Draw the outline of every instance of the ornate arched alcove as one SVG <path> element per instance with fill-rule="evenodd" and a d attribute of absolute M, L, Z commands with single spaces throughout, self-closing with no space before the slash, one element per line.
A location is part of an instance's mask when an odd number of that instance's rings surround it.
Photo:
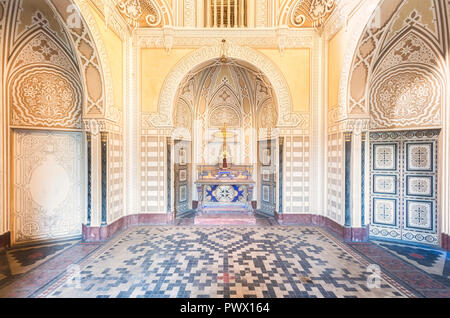
<path fill-rule="evenodd" d="M 257 51 L 249 47 L 234 45 L 227 45 L 226 53 L 228 58 L 242 61 L 260 72 L 269 82 L 275 92 L 278 111 L 278 115 L 277 126 L 283 127 L 296 126 L 304 120 L 300 114 L 293 112 L 291 96 L 288 86 L 283 75 L 275 64 L 265 56 Z M 212 46 L 198 49 L 181 60 L 172 70 L 165 80 L 159 96 L 158 107 L 158 112 L 153 114 L 147 114 L 143 120 L 149 122 L 153 127 L 170 126 L 173 124 L 172 119 L 173 106 L 176 96 L 177 90 L 185 77 L 192 71 L 211 60 L 217 59 L 222 55 L 221 46 Z"/>
<path fill-rule="evenodd" d="M 1 45 L 8 54 L 3 56 L 4 81 L 2 87 L 3 105 L 2 114 L 7 116 L 1 142 L 4 151 L 12 157 L 2 157 L 2 185 L 12 191 L 2 191 L 3 210 L 6 214 L 2 228 L 12 231 L 12 243 L 23 243 L 28 241 L 81 235 L 82 226 L 88 216 L 84 200 L 89 190 L 102 187 L 100 179 L 87 181 L 83 176 L 88 154 L 84 150 L 83 131 L 96 134 L 100 140 L 99 132 L 108 130 L 103 119 L 107 118 L 113 123 L 120 123 L 121 113 L 114 110 L 109 63 L 97 26 L 84 1 L 78 8 L 72 0 L 57 1 L 17 1 L 0 3 L 3 35 Z M 49 196 L 48 189 L 53 189 L 59 197 Z M 47 173 L 48 177 L 36 182 L 43 174 Z M 91 126 L 101 128 L 90 131 Z M 84 187 L 90 181 L 90 188 Z M 90 125 L 93 119 L 96 125 Z M 16 176 L 14 183 L 11 176 Z"/>
<path fill-rule="evenodd" d="M 353 174 L 365 176 L 366 196 L 361 197 L 366 207 L 365 223 L 369 225 L 371 236 L 439 245 L 443 214 L 440 209 L 446 201 L 438 196 L 440 186 L 449 186 L 439 182 L 448 169 L 445 163 L 447 124 L 442 120 L 448 104 L 446 85 L 449 75 L 446 59 L 448 21 L 440 14 L 446 10 L 442 1 L 429 1 L 399 0 L 395 1 L 378 1 L 361 33 L 355 32 L 344 60 L 339 96 L 339 114 L 336 118 L 341 121 L 341 128 L 347 132 L 344 143 L 349 145 L 345 155 L 361 161 L 361 150 L 363 155 L 362 170 L 349 169 Z M 348 223 L 353 222 L 354 215 L 348 214 Z M 449 226 L 444 221 L 444 230 Z M 420 160 L 421 166 L 414 165 Z"/>
<path fill-rule="evenodd" d="M 205 166 L 211 166 L 219 164 L 225 151 L 229 163 L 235 165 L 249 165 L 253 171 L 253 177 L 258 181 L 259 165 L 259 141 L 271 137 L 272 131 L 268 135 L 267 130 L 273 130 L 276 126 L 278 117 L 276 96 L 268 78 L 259 70 L 249 63 L 232 58 L 223 60 L 216 58 L 203 63 L 190 71 L 182 81 L 176 92 L 176 99 L 173 106 L 173 118 L 174 132 L 182 129 L 186 134 L 171 134 L 174 140 L 173 185 L 175 210 L 179 213 L 189 208 L 191 199 L 197 199 L 195 188 L 198 167 Z M 181 164 L 177 157 L 180 151 L 184 154 L 187 149 L 190 161 L 187 165 Z M 189 198 L 187 205 L 183 204 L 186 191 Z"/>

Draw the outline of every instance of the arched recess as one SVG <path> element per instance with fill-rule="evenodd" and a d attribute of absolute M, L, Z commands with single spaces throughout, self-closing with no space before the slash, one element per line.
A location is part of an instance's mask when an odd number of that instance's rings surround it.
<path fill-rule="evenodd" d="M 374 12 L 379 4 L 382 0 L 368 0 L 363 8 L 358 14 L 358 16 L 354 22 L 352 22 L 352 28 L 346 32 L 351 32 L 351 38 L 349 42 L 346 46 L 347 47 L 343 62 L 341 74 L 339 82 L 338 105 L 338 118 L 341 119 L 346 117 L 346 108 L 348 97 L 350 72 L 354 58 L 357 47 L 369 21 L 373 20 L 376 13 Z"/>
<path fill-rule="evenodd" d="M 54 8 L 62 20 L 67 33 L 70 34 L 82 74 L 85 96 L 85 102 L 83 106 L 83 129 L 87 134 L 86 142 L 95 147 L 100 147 L 104 150 L 89 148 L 90 157 L 87 161 L 87 166 L 92 168 L 92 171 L 88 171 L 88 177 L 87 212 L 86 225 L 93 227 L 97 226 L 101 223 L 110 223 L 124 215 L 124 168 L 119 169 L 118 173 L 113 172 L 112 167 L 123 162 L 125 153 L 123 133 L 124 126 L 123 113 L 120 106 L 123 101 L 115 100 L 115 96 L 122 99 L 122 93 L 113 89 L 125 90 L 122 72 L 118 73 L 119 78 L 113 80 L 112 76 L 115 62 L 123 67 L 124 60 L 119 59 L 115 61 L 111 60 L 111 52 L 106 43 L 108 34 L 114 32 L 125 45 L 130 36 L 129 31 L 125 23 L 120 23 L 114 19 L 109 20 L 105 17 L 106 22 L 102 23 L 102 17 L 96 17 L 89 1 L 69 0 L 47 0 L 52 2 Z M 102 164 L 98 166 L 90 164 L 98 162 L 101 153 Z M 101 176 L 97 175 L 96 169 L 101 170 Z M 100 30 L 107 27 L 111 30 Z M 121 86 L 113 86 L 121 82 Z"/>
<path fill-rule="evenodd" d="M 278 117 L 278 109 L 275 91 L 267 77 L 250 63 L 229 57 L 224 61 L 216 57 L 201 64 L 188 72 L 177 89 L 176 100 L 173 106 L 173 130 L 172 135 L 173 147 L 170 147 L 173 159 L 171 185 L 168 196 L 178 214 L 186 212 L 190 206 L 190 199 L 198 200 L 195 184 L 198 166 L 210 168 L 220 163 L 223 157 L 223 129 L 226 128 L 226 150 L 227 158 L 232 165 L 251 167 L 253 178 L 256 183 L 253 194 L 253 201 L 258 201 L 261 208 L 269 213 L 273 213 L 277 199 L 276 188 L 278 181 L 275 176 L 277 171 L 276 151 L 277 137 L 275 133 Z M 182 154 L 192 160 L 192 163 L 180 164 L 180 149 Z M 262 164 L 259 156 L 271 156 L 267 163 Z M 266 195 L 261 197 L 262 188 Z M 262 199 L 270 204 L 263 204 Z"/>
<path fill-rule="evenodd" d="M 112 108 L 114 104 L 113 86 L 109 62 L 105 46 L 96 22 L 90 10 L 89 5 L 86 1 L 74 0 L 50 0 L 55 10 L 59 15 L 62 21 L 67 33 L 70 34 L 73 45 L 83 77 L 83 83 L 85 92 L 85 100 L 83 110 L 83 117 L 100 119 L 105 117 L 117 121 L 118 117 Z"/>
<path fill-rule="evenodd" d="M 4 56 L 3 114 L 6 118 L 1 142 L 5 156 L 2 160 L 2 199 L 4 203 L 3 230 L 11 231 L 13 243 L 77 235 L 81 234 L 81 223 L 85 221 L 86 212 L 82 197 L 85 192 L 82 167 L 86 154 L 82 149 L 82 129 L 91 127 L 83 126 L 82 119 L 99 120 L 102 126 L 105 117 L 117 121 L 120 115 L 113 110 L 112 87 L 107 56 L 96 24 L 84 2 L 80 2 L 80 8 L 71 0 L 43 1 L 0 3 L 6 22 L 2 30 L 5 36 L 2 44 L 8 54 Z M 57 202 L 44 193 L 49 187 L 55 190 L 62 189 L 61 196 L 77 193 L 76 197 Z M 47 212 L 66 218 L 50 218 Z M 51 166 L 60 173 L 51 173 Z M 19 171 L 21 179 L 14 179 Z M 39 203 L 48 208 L 46 213 Z M 99 186 L 96 179 L 92 187 Z M 41 179 L 43 172 L 49 175 Z M 21 197 L 17 199 L 18 192 Z"/>
<path fill-rule="evenodd" d="M 394 46 L 401 42 L 406 43 L 407 37 L 413 34 L 420 39 L 423 47 L 414 57 L 421 56 L 434 55 L 436 59 L 433 66 L 436 72 L 440 73 L 441 77 L 445 77 L 445 59 L 442 55 L 445 50 L 443 36 L 438 34 L 445 31 L 445 23 L 439 14 L 435 13 L 436 30 L 432 31 L 430 27 L 423 22 L 418 10 L 409 10 L 412 12 L 406 12 L 409 4 L 413 0 L 399 0 L 385 1 L 375 0 L 367 5 L 367 9 L 358 18 L 358 22 L 353 24 L 356 26 L 352 31 L 353 36 L 350 41 L 345 56 L 339 86 L 339 94 L 340 118 L 369 117 L 369 90 L 374 78 L 380 70 L 380 66 L 386 59 Z M 431 7 L 437 12 L 444 9 L 439 1 L 427 0 Z M 410 59 L 410 55 L 396 61 L 395 64 L 406 64 Z M 400 14 L 406 14 L 403 23 L 399 25 Z M 412 60 L 413 63 L 422 63 L 418 60 Z"/>
<path fill-rule="evenodd" d="M 275 64 L 264 55 L 251 48 L 242 46 L 232 45 L 227 46 L 227 57 L 246 62 L 262 72 L 268 79 L 276 95 L 278 110 L 278 126 L 297 126 L 305 120 L 300 114 L 292 112 L 292 100 L 290 92 L 284 76 Z M 189 72 L 207 61 L 216 59 L 222 55 L 221 46 L 215 46 L 213 47 L 204 47 L 197 50 L 188 56 L 182 59 L 172 70 L 165 80 L 159 97 L 158 106 L 158 113 L 150 114 L 143 119 L 155 126 L 172 126 L 172 112 L 177 90 L 183 80 Z"/>
<path fill-rule="evenodd" d="M 446 159 L 448 141 L 448 123 L 444 120 L 448 105 L 447 87 L 449 76 L 446 55 L 448 51 L 448 22 L 442 13 L 446 11 L 444 2 L 433 0 L 381 0 L 357 40 L 352 38 L 349 49 L 355 44 L 354 53 L 348 50 L 341 79 L 339 97 L 340 119 L 364 119 L 370 124 L 362 130 L 370 130 L 367 139 L 366 163 L 363 167 L 366 177 L 366 212 L 371 215 L 364 220 L 369 227 L 371 236 L 437 245 L 444 230 L 448 211 L 445 207 L 446 201 L 441 194 L 447 192 L 445 177 L 448 166 Z M 352 135 L 361 134 L 361 130 L 354 130 Z"/>

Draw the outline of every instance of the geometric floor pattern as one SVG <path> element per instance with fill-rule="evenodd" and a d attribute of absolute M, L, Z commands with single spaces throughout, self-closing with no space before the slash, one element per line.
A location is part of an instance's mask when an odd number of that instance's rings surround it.
<path fill-rule="evenodd" d="M 450 298 L 450 253 L 432 247 L 411 245 L 402 243 L 379 241 L 371 241 L 363 243 L 349 243 L 351 247 L 370 262 L 378 265 L 387 274 L 393 279 L 399 282 L 418 297 L 435 298 Z"/>
<path fill-rule="evenodd" d="M 345 243 L 325 230 L 317 227 L 280 226 L 271 218 L 257 216 L 257 226 L 193 226 L 193 216 L 176 219 L 174 226 L 142 226 L 123 231 L 107 243 L 87 243 L 75 240 L 15 247 L 7 250 L 0 250 L 0 298 L 9 297 L 188 297 L 437 297 L 450 298 L 450 253 L 437 248 L 386 241 L 371 240 L 363 243 Z M 374 277 L 374 270 L 379 272 L 379 286 L 371 286 L 367 283 Z"/>
<path fill-rule="evenodd" d="M 440 280 L 445 284 L 450 287 L 450 254 L 445 251 L 438 250 L 427 246 L 413 246 L 390 242 L 375 242 L 381 247 L 403 260 L 433 276 L 435 279 Z"/>
<path fill-rule="evenodd" d="M 0 298 L 23 298 L 32 296 L 36 291 L 50 283 L 63 274 L 74 264 L 78 264 L 102 246 L 104 244 L 92 243 L 83 243 L 78 239 L 62 242 L 58 242 L 15 247 L 7 250 L 0 250 Z"/>
<path fill-rule="evenodd" d="M 258 227 L 244 226 L 143 226 L 128 229 L 80 263 L 75 268 L 35 293 L 32 297 L 127 297 L 181 297 L 186 298 L 209 297 L 277 297 L 414 297 L 413 293 L 380 269 L 378 284 L 372 285 L 374 273 L 370 263 L 351 248 L 320 228 L 314 227 L 284 226 Z"/>
<path fill-rule="evenodd" d="M 78 240 L 70 240 L 56 243 L 39 244 L 29 245 L 25 247 L 20 247 L 8 250 L 4 250 L 0 251 L 0 286 L 4 284 L 7 281 L 15 277 L 19 277 L 23 274 L 33 269 L 46 262 L 53 257 L 72 247 L 80 241 Z"/>

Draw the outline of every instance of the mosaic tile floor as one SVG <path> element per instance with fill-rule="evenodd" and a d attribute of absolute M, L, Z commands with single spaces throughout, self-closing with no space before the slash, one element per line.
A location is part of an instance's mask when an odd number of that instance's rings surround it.
<path fill-rule="evenodd" d="M 83 243 L 78 240 L 73 240 L 69 241 L 49 243 L 18 247 L 7 250 L 0 251 L 0 298 L 22 298 L 31 296 L 39 289 L 53 281 L 57 277 L 64 274 L 70 266 L 78 263 L 100 247 L 102 244 Z"/>
<path fill-rule="evenodd" d="M 63 277 L 40 293 L 40 297 L 281 297 L 412 297 L 411 293 L 382 273 L 379 288 L 368 288 L 367 281 L 372 272 L 368 270 L 368 263 L 349 248 L 321 229 L 310 227 L 288 227 L 284 226 L 260 227 L 224 227 L 159 226 L 155 227 L 139 227 L 128 230 L 96 253 L 80 265 L 80 272 Z"/>
<path fill-rule="evenodd" d="M 0 297 L 220 297 L 436 297 L 450 297 L 450 282 L 449 278 L 450 254 L 440 250 L 391 242 L 374 241 L 348 244 L 344 243 L 323 229 L 311 227 L 280 226 L 262 216 L 256 226 L 192 226 L 188 217 L 178 221 L 176 226 L 140 226 L 124 231 L 105 244 L 83 243 L 79 241 L 58 242 L 0 251 Z M 367 283 L 373 275 L 371 267 L 375 263 L 380 270 L 380 285 L 372 289 Z"/>
<path fill-rule="evenodd" d="M 395 280 L 401 283 L 418 297 L 422 297 L 437 298 L 437 297 L 450 298 L 450 253 L 430 247 L 380 241 L 375 241 L 364 243 L 356 243 L 348 244 L 370 262 L 378 265 Z"/>

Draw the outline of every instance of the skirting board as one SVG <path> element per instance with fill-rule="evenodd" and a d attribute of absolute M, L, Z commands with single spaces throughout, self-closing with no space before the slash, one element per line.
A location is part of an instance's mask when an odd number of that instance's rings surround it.
<path fill-rule="evenodd" d="M 275 213 L 275 217 L 278 222 L 283 225 L 304 225 L 319 226 L 328 230 L 344 240 L 348 242 L 364 242 L 368 240 L 369 232 L 369 227 L 361 228 L 351 228 L 341 225 L 326 217 L 312 214 L 281 214 Z M 115 233 L 135 225 L 158 224 L 172 224 L 174 220 L 173 214 L 158 214 L 138 214 L 125 216 L 108 225 L 99 227 L 90 227 L 84 224 L 82 230 L 82 237 L 84 241 L 88 242 L 105 241 L 112 237 Z M 450 235 L 441 233 L 441 247 L 450 252 Z M 0 235 L 0 248 L 6 247 L 10 247 L 10 232 Z"/>
<path fill-rule="evenodd" d="M 11 243 L 11 234 L 10 232 L 6 232 L 6 233 L 0 235 L 0 249 L 7 248 L 9 248 Z"/>
<path fill-rule="evenodd" d="M 441 235 L 441 247 L 447 251 L 449 251 L 450 253 L 450 235 L 443 233 Z"/>
<path fill-rule="evenodd" d="M 83 224 L 82 229 L 82 237 L 83 241 L 88 242 L 92 242 L 105 241 L 112 237 L 116 233 L 122 230 L 124 230 L 132 226 L 140 225 L 157 224 L 172 224 L 174 219 L 173 215 L 164 213 L 160 214 L 154 213 L 147 213 L 145 214 L 140 214 L 128 215 L 123 217 L 108 225 L 97 227 L 91 227 Z"/>
<path fill-rule="evenodd" d="M 312 214 L 280 214 L 276 213 L 275 216 L 278 222 L 283 225 L 306 225 L 319 226 L 324 228 L 332 232 L 344 240 L 350 242 L 363 242 L 368 240 L 369 232 L 369 227 L 361 228 L 351 228 L 341 225 L 330 219 L 326 217 Z"/>

